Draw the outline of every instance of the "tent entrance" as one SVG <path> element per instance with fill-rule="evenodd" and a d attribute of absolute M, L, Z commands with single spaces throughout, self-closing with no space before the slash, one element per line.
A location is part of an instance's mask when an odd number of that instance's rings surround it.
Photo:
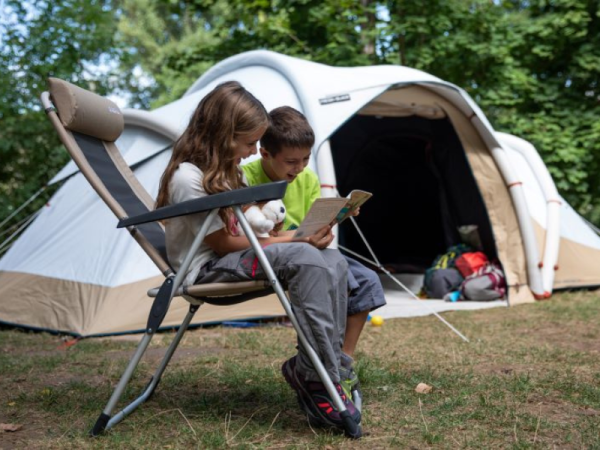
<path fill-rule="evenodd" d="M 462 225 L 477 225 L 484 252 L 494 258 L 496 251 L 487 211 L 461 144 L 450 121 L 446 118 L 431 119 L 416 116 L 402 117 L 390 117 L 355 115 L 332 136 L 330 142 L 339 193 L 344 196 L 354 189 L 362 189 L 373 193 L 374 197 L 362 207 L 357 222 L 381 263 L 399 272 L 422 273 L 438 254 L 444 253 L 447 247 L 462 242 L 457 228 Z M 340 228 L 340 243 L 365 256 L 371 257 L 351 222 L 347 221 Z"/>

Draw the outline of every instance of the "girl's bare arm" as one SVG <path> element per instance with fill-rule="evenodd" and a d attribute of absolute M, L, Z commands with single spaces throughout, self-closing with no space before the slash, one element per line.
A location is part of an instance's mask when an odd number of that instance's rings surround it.
<path fill-rule="evenodd" d="M 233 236 L 227 233 L 224 228 L 206 236 L 205 241 L 208 246 L 220 257 L 233 252 L 244 250 L 250 247 L 250 243 L 245 236 Z M 275 243 L 305 242 L 314 246 L 320 249 L 324 249 L 330 244 L 333 239 L 333 235 L 331 231 L 331 227 L 327 226 L 312 236 L 298 240 L 292 240 L 293 233 L 286 233 L 279 236 L 264 238 L 257 238 L 262 246 Z"/>
<path fill-rule="evenodd" d="M 205 239 L 205 243 L 220 257 L 233 252 L 244 250 L 250 247 L 250 243 L 245 236 L 233 236 L 227 233 L 224 228 L 208 235 Z M 287 236 L 277 236 L 279 237 L 258 238 L 262 246 L 274 243 L 280 243 L 291 242 L 291 237 Z"/>

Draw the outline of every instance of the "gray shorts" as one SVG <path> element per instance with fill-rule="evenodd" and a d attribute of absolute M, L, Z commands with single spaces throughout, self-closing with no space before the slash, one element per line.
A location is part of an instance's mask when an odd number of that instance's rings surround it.
<path fill-rule="evenodd" d="M 344 256 L 349 266 L 348 277 L 349 292 L 348 301 L 348 308 L 347 313 L 349 316 L 366 311 L 372 311 L 386 304 L 384 293 L 378 274 L 357 261 L 345 255 Z"/>

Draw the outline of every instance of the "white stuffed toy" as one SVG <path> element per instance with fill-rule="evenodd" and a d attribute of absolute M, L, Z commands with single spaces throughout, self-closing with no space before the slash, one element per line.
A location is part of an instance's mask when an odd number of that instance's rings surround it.
<path fill-rule="evenodd" d="M 286 213 L 285 206 L 281 200 L 272 200 L 261 206 L 255 205 L 249 207 L 244 213 L 250 225 L 257 235 L 259 237 L 268 237 L 270 232 L 275 228 L 275 226 L 284 221 Z M 239 228 L 243 235 L 243 229 Z"/>

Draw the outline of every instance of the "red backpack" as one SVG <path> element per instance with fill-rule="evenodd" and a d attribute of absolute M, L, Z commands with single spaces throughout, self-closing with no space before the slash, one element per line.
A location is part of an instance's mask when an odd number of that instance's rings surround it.
<path fill-rule="evenodd" d="M 467 277 L 476 272 L 481 268 L 485 266 L 489 261 L 485 254 L 481 252 L 467 252 L 469 253 L 464 253 L 456 259 L 455 263 L 456 267 L 459 271 L 463 277 Z"/>

